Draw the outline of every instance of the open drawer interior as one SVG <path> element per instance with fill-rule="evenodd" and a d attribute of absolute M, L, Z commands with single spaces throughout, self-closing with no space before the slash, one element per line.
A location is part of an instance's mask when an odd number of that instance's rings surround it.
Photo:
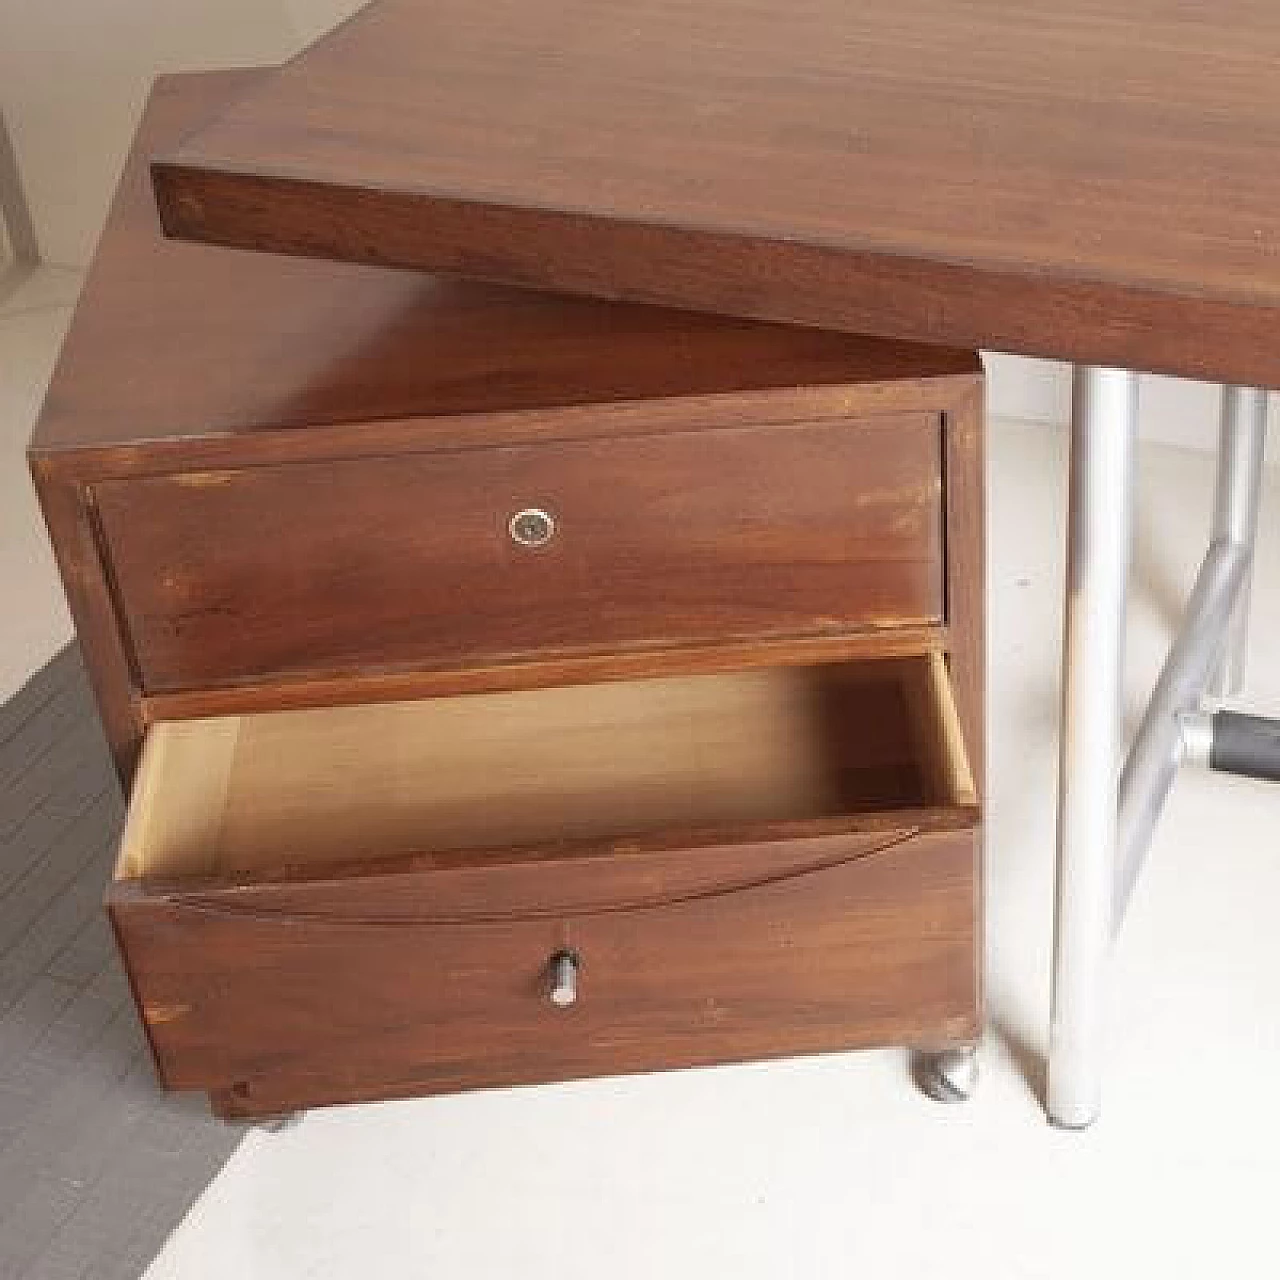
<path fill-rule="evenodd" d="M 530 848 L 565 843 L 614 842 L 706 828 L 821 828 L 866 814 L 975 804 L 975 796 L 944 659 L 936 653 L 913 657 L 758 670 L 162 723 L 152 727 L 142 758 L 116 874 L 122 880 L 202 878 L 448 851 Z"/>

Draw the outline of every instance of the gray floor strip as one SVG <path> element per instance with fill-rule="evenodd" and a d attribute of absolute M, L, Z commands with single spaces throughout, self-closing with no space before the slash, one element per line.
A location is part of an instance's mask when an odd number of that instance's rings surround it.
<path fill-rule="evenodd" d="M 237 1144 L 240 1133 L 209 1116 L 202 1098 L 160 1093 L 100 905 L 111 872 L 123 809 L 77 651 L 61 652 L 0 710 L 0 1276 L 5 1280 L 136 1280 Z"/>

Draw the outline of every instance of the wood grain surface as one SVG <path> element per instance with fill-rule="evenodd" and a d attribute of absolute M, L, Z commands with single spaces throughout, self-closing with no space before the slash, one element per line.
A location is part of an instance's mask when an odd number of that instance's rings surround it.
<path fill-rule="evenodd" d="M 108 903 L 163 1077 L 171 1086 L 221 1090 L 224 1108 L 242 1113 L 380 1093 L 423 1092 L 883 1043 L 944 1044 L 974 1035 L 977 1003 L 974 792 L 942 660 L 938 655 L 811 670 L 760 672 L 158 726 L 148 743 Z M 570 1011 L 548 1001 L 547 964 L 563 948 L 580 956 L 584 995 Z"/>
<path fill-rule="evenodd" d="M 151 97 L 33 437 L 29 457 L 121 777 L 130 778 L 146 724 L 158 717 L 317 704 L 638 674 L 917 650 L 948 640 L 937 621 L 886 631 L 750 638 L 647 646 L 627 653 L 433 657 L 424 648 L 413 663 L 348 663 L 332 644 L 286 676 L 287 652 L 264 664 L 199 653 L 141 620 L 136 637 L 111 562 L 98 494 L 119 495 L 127 478 L 152 497 L 181 492 L 194 507 L 227 500 L 184 484 L 182 476 L 224 470 L 266 497 L 279 465 L 333 463 L 328 496 L 340 496 L 346 475 L 397 472 L 396 458 L 410 456 L 409 471 L 430 469 L 424 455 L 490 446 L 653 437 L 688 433 L 792 423 L 832 424 L 902 414 L 910 437 L 921 414 L 938 419 L 979 392 L 982 370 L 975 353 L 638 307 L 610 305 L 435 279 L 411 272 L 239 253 L 165 240 L 158 229 L 146 163 L 261 79 L 262 72 L 242 71 L 163 77 Z M 233 527 L 224 547 L 179 520 L 172 544 L 153 536 L 154 565 L 134 564 L 133 589 L 165 595 L 164 566 L 204 582 L 235 567 L 238 546 L 265 573 L 272 564 Z M 873 527 L 848 504 L 834 516 L 838 487 L 855 479 L 836 470 L 820 478 L 833 528 Z M 346 513 L 320 503 L 294 514 L 319 538 L 332 520 L 336 549 Z M 431 514 L 422 506 L 408 529 L 370 521 L 368 533 L 414 539 Z M 143 509 L 128 538 L 135 545 L 157 526 Z M 189 684 L 229 665 L 239 673 L 233 683 Z M 216 632 L 220 602 L 205 600 L 216 611 L 183 623 Z M 156 661 L 165 689 L 151 689 L 142 658 Z M 839 585 L 836 565 L 810 569 Z M 322 622 L 306 613 L 295 622 L 316 632 Z M 182 612 L 159 610 L 161 630 Z M 383 637 L 403 647 L 404 637 L 390 627 Z M 325 675 L 316 660 L 344 666 Z M 920 580 L 899 599 L 919 597 Z M 260 508 L 255 522 L 281 514 Z"/>
<path fill-rule="evenodd" d="M 397 857 L 424 855 L 437 868 L 459 851 L 543 850 L 553 861 L 574 846 L 615 846 L 629 850 L 715 842 L 715 832 L 795 834 L 844 829 L 851 816 L 922 807 L 974 806 L 976 799 L 943 659 L 935 655 L 825 665 L 661 678 L 386 704 L 161 723 L 150 734 L 120 861 L 120 875 L 153 883 L 219 879 L 239 886 L 346 864 L 356 870 Z"/>
<path fill-rule="evenodd" d="M 258 85 L 154 169 L 164 224 L 173 235 L 253 248 L 444 270 L 467 276 L 913 338 L 978 345 L 1272 385 L 1280 385 L 1280 169 L 1274 162 L 1280 135 L 1280 9 L 1270 0 L 1225 0 L 1209 7 L 1178 0 L 796 0 L 492 0 L 381 0 Z"/>
<path fill-rule="evenodd" d="M 441 279 L 418 273 L 236 253 L 164 240 L 146 172 L 149 160 L 262 76 L 243 70 L 161 78 L 149 102 L 56 368 L 33 444 L 38 451 L 183 440 L 193 446 L 227 435 L 262 436 L 283 429 L 410 418 L 447 420 L 456 440 L 460 420 L 497 412 L 540 411 L 812 387 L 856 385 L 980 371 L 974 353 L 750 323 L 659 308 L 614 305 Z"/>
<path fill-rule="evenodd" d="M 932 1046 L 967 1041 L 977 1034 L 972 832 L 954 830 L 918 834 L 873 851 L 864 837 L 846 837 L 844 856 L 827 848 L 829 864 L 760 875 L 760 849 L 739 852 L 736 876 L 757 868 L 755 882 L 642 908 L 439 924 L 309 917 L 307 885 L 294 887 L 290 911 L 257 914 L 120 894 L 111 908 L 167 1084 L 234 1091 L 241 1114 L 377 1095 L 404 1095 L 885 1044 Z M 572 1009 L 556 1009 L 547 998 L 548 961 L 566 946 L 581 956 L 581 995 Z M 593 873 L 590 866 L 560 869 L 563 879 Z"/>
<path fill-rule="evenodd" d="M 788 669 L 159 725 L 150 736 L 108 904 L 163 1079 L 171 1087 L 209 1089 L 219 1113 L 243 1118 L 332 1103 L 889 1044 L 933 1049 L 973 1041 L 981 1026 L 977 803 L 943 660 L 934 656 Z M 580 958 L 581 997 L 569 1011 L 548 1000 L 549 960 L 565 948 Z"/>
<path fill-rule="evenodd" d="M 166 80 L 153 101 L 33 445 L 32 463 L 123 776 L 152 724 L 110 908 L 152 1044 L 168 1083 L 209 1088 L 226 1114 L 258 1115 L 327 1102 L 886 1043 L 939 1047 L 973 1040 L 979 1024 L 977 804 L 961 736 L 981 745 L 981 381 L 973 354 L 513 292 L 358 266 L 291 261 L 162 241 L 147 203 L 145 156 L 253 77 L 211 76 Z M 583 1000 L 557 1021 L 545 995 L 547 959 L 566 945 L 583 956 Z M 514 547 L 505 528 L 514 507 L 539 504 L 558 516 L 557 539 L 540 550 Z M 916 674 L 887 699 L 829 664 L 871 654 L 916 656 L 866 666 Z M 156 726 L 160 716 L 323 709 Z M 435 704 L 329 706 L 451 694 Z"/>
<path fill-rule="evenodd" d="M 93 490 L 106 552 L 143 683 L 150 692 L 211 687 L 240 680 L 334 674 L 567 653 L 940 622 L 943 611 L 941 428 L 939 419 L 922 413 L 829 424 L 676 434 L 105 481 Z M 545 547 L 520 546 L 507 528 L 517 512 L 545 511 L 555 524 Z"/>

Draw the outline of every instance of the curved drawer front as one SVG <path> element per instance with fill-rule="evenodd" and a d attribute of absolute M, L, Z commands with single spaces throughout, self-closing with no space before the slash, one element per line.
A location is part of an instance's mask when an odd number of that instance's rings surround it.
<path fill-rule="evenodd" d="M 935 415 L 906 414 L 849 422 L 694 432 L 103 481 L 94 496 L 122 616 L 145 692 L 163 692 L 233 683 L 714 641 L 938 621 L 943 602 L 941 426 Z"/>
<path fill-rule="evenodd" d="M 229 1113 L 258 1114 L 320 1102 L 545 1080 L 876 1044 L 949 1044 L 977 1034 L 977 807 L 944 659 L 936 654 L 816 667 L 744 671 L 156 725 L 146 742 L 109 906 L 161 1072 L 169 1085 L 214 1090 Z"/>
<path fill-rule="evenodd" d="M 820 865 L 659 904 L 573 914 L 445 924 L 308 911 L 309 885 L 293 888 L 293 912 L 145 895 L 117 902 L 113 911 L 163 1076 L 170 1085 L 227 1091 L 226 1107 L 247 1114 L 306 1103 L 547 1080 L 888 1043 L 946 1043 L 975 1035 L 975 835 L 966 829 L 917 833 L 878 849 L 856 839 L 825 844 Z M 577 1001 L 565 1008 L 551 1000 L 552 961 L 566 951 L 579 961 Z"/>

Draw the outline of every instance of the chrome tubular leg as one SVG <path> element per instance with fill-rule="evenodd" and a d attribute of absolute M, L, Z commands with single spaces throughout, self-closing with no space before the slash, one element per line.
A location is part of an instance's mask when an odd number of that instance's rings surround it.
<path fill-rule="evenodd" d="M 1197 708 L 1216 665 L 1220 662 L 1225 638 L 1247 566 L 1247 557 L 1240 545 L 1215 540 L 1204 560 L 1189 600 L 1181 628 L 1159 677 L 1122 772 L 1119 791 L 1119 845 L 1112 925 L 1118 932 L 1146 857 L 1153 832 L 1183 756 L 1183 714 Z"/>
<path fill-rule="evenodd" d="M 1226 541 L 1247 549 L 1249 559 L 1229 628 L 1223 660 L 1215 675 L 1212 692 L 1224 698 L 1240 693 L 1243 686 L 1249 619 L 1249 600 L 1267 425 L 1267 392 L 1261 389 L 1231 386 L 1224 389 L 1213 536 L 1215 541 Z"/>
<path fill-rule="evenodd" d="M 1119 852 L 1112 928 L 1119 930 L 1148 851 L 1152 835 L 1186 747 L 1187 715 L 1196 711 L 1216 676 L 1225 684 L 1237 680 L 1243 660 L 1249 574 L 1255 541 L 1266 427 L 1267 393 L 1249 388 L 1229 387 L 1224 393 L 1213 537 L 1190 596 L 1181 626 L 1154 690 L 1121 776 L 1119 804 Z"/>
<path fill-rule="evenodd" d="M 1089 1125 L 1099 1112 L 1104 989 L 1111 934 L 1116 839 L 1119 730 L 1124 620 L 1131 541 L 1138 379 L 1133 372 L 1082 366 L 1074 373 L 1072 421 L 1055 925 L 1047 1108 L 1051 1122 L 1072 1129 Z"/>

